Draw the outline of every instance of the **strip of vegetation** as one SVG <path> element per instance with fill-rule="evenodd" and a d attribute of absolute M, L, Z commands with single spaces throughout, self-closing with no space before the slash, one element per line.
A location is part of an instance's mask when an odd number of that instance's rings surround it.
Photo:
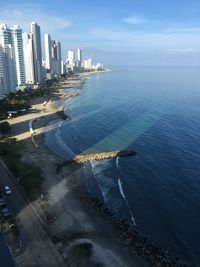
<path fill-rule="evenodd" d="M 17 180 L 17 181 L 23 188 L 25 192 L 30 199 L 31 200 L 33 200 L 40 196 L 42 182 L 43 178 L 41 174 L 41 170 L 40 168 L 24 162 L 21 159 L 21 153 L 22 145 L 13 138 L 0 137 L 0 154 L 6 163 L 9 168 L 12 172 Z"/>

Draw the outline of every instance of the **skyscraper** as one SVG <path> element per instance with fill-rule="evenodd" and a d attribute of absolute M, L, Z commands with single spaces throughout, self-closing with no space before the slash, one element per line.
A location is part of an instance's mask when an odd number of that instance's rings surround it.
<path fill-rule="evenodd" d="M 81 70 L 82 62 L 82 50 L 78 48 L 77 51 L 77 63 L 76 61 L 77 65 L 76 63 L 77 66 L 76 66 L 79 71 Z"/>
<path fill-rule="evenodd" d="M 41 83 L 42 77 L 42 58 L 41 41 L 41 36 L 40 27 L 36 22 L 32 22 L 31 25 L 31 30 L 33 41 L 33 51 L 34 69 L 34 79 L 35 83 Z"/>
<path fill-rule="evenodd" d="M 15 27 L 11 28 L 12 42 L 14 48 L 15 58 L 16 70 L 17 80 L 17 84 L 18 86 L 26 84 L 25 83 L 25 76 L 24 59 L 23 45 L 22 36 L 22 30 L 18 25 L 14 25 L 14 26 Z"/>
<path fill-rule="evenodd" d="M 67 58 L 68 68 L 72 70 L 73 72 L 74 68 L 75 56 L 75 53 L 73 51 L 69 50 L 67 54 Z"/>
<path fill-rule="evenodd" d="M 12 33 L 10 28 L 8 28 L 6 24 L 1 24 L 0 27 L 0 39 L 1 61 L 0 63 L 1 67 L 0 66 L 1 93 L 2 91 L 4 96 L 10 93 L 15 91 L 17 86 L 16 67 L 15 49 L 14 49 Z"/>
<path fill-rule="evenodd" d="M 61 75 L 61 43 L 57 41 L 54 41 L 53 39 L 52 44 L 52 58 L 53 68 L 53 72 L 56 74 Z"/>
<path fill-rule="evenodd" d="M 23 33 L 23 37 L 24 53 L 25 72 L 26 82 L 28 84 L 34 84 L 35 82 L 34 67 L 33 50 L 33 37 L 32 33 Z"/>
<path fill-rule="evenodd" d="M 47 69 L 52 69 L 52 52 L 51 43 L 51 39 L 49 34 L 45 34 L 44 38 L 45 42 L 45 65 Z"/>

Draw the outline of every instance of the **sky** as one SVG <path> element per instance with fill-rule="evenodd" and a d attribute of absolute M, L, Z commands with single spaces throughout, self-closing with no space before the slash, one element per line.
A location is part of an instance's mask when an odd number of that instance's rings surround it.
<path fill-rule="evenodd" d="M 77 0 L 73 1 L 61 0 L 54 1 L 50 0 L 12 0 L 0 1 L 0 23 L 5 23 L 10 27 L 16 24 L 21 26 L 24 31 L 30 31 L 30 22 L 35 21 L 41 26 L 42 38 L 42 42 L 44 42 L 43 33 L 49 33 L 52 39 L 61 41 L 63 58 L 66 59 L 66 51 L 70 49 L 82 48 L 83 52 L 84 58 L 92 57 L 95 62 L 101 62 L 107 65 L 146 65 L 179 66 L 200 66 L 200 0 L 103 0 L 99 1 L 91 0 Z"/>

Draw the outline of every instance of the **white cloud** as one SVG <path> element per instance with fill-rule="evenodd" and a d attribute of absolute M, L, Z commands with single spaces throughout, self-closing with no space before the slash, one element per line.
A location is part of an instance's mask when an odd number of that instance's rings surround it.
<path fill-rule="evenodd" d="M 41 30 L 44 32 L 53 33 L 59 30 L 63 30 L 71 26 L 71 21 L 51 13 L 47 12 L 41 8 L 41 6 L 36 5 L 32 5 L 26 4 L 26 5 L 15 7 L 14 8 L 10 6 L 6 9 L 4 8 L 1 12 L 0 23 L 5 23 L 9 26 L 18 25 L 20 25 L 24 31 L 30 31 L 30 22 L 35 21 L 41 26 Z"/>
<path fill-rule="evenodd" d="M 166 30 L 154 31 L 156 32 L 129 30 L 125 30 L 113 28 L 96 28 L 91 30 L 89 34 L 92 39 L 103 41 L 107 45 L 123 48 L 134 50 L 139 48 L 140 49 L 152 50 L 151 49 L 170 51 L 168 50 L 173 49 L 177 49 L 177 51 L 187 53 L 192 52 L 191 49 L 197 50 L 200 46 L 200 34 L 197 32 L 191 31 L 185 32 L 173 30 L 173 28 Z"/>
<path fill-rule="evenodd" d="M 134 16 L 125 18 L 124 19 L 123 21 L 130 24 L 141 24 L 145 22 L 145 19 L 141 17 L 137 16 Z"/>
<path fill-rule="evenodd" d="M 195 50 L 191 48 L 187 48 L 183 49 L 177 48 L 179 49 L 170 49 L 169 52 L 173 54 L 184 54 L 182 55 L 186 54 L 190 54 L 195 52 Z"/>

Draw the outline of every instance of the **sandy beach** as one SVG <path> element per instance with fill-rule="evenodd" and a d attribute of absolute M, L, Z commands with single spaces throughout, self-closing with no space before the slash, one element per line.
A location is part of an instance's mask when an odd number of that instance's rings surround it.
<path fill-rule="evenodd" d="M 77 164 L 65 167 L 58 174 L 56 171 L 56 164 L 61 161 L 61 158 L 54 154 L 44 143 L 45 131 L 50 129 L 46 127 L 49 121 L 53 122 L 52 127 L 57 128 L 60 119 L 56 113 L 55 106 L 57 106 L 55 102 L 49 102 L 44 109 L 43 103 L 49 99 L 45 98 L 36 98 L 31 102 L 32 106 L 37 112 L 33 114 L 28 114 L 8 120 L 12 128 L 11 136 L 23 143 L 24 147 L 22 160 L 35 165 L 41 167 L 44 180 L 42 188 L 41 197 L 32 203 L 35 210 L 43 222 L 47 234 L 53 242 L 66 262 L 66 266 L 87 266 L 81 265 L 78 259 L 72 264 L 71 251 L 77 244 L 87 243 L 92 244 L 92 254 L 88 266 L 126 267 L 125 266 L 135 267 L 140 266 L 148 266 L 144 261 L 135 256 L 131 255 L 128 251 L 127 247 L 123 245 L 119 233 L 114 229 L 113 225 L 103 218 L 99 212 L 86 201 L 84 196 L 79 189 L 78 182 L 82 175 L 87 175 L 87 165 L 81 165 Z M 29 125 L 30 120 L 32 120 L 32 126 L 34 130 L 34 144 L 31 135 Z M 54 219 L 50 222 L 47 221 L 48 216 Z M 67 121 L 62 122 L 67 124 Z"/>

